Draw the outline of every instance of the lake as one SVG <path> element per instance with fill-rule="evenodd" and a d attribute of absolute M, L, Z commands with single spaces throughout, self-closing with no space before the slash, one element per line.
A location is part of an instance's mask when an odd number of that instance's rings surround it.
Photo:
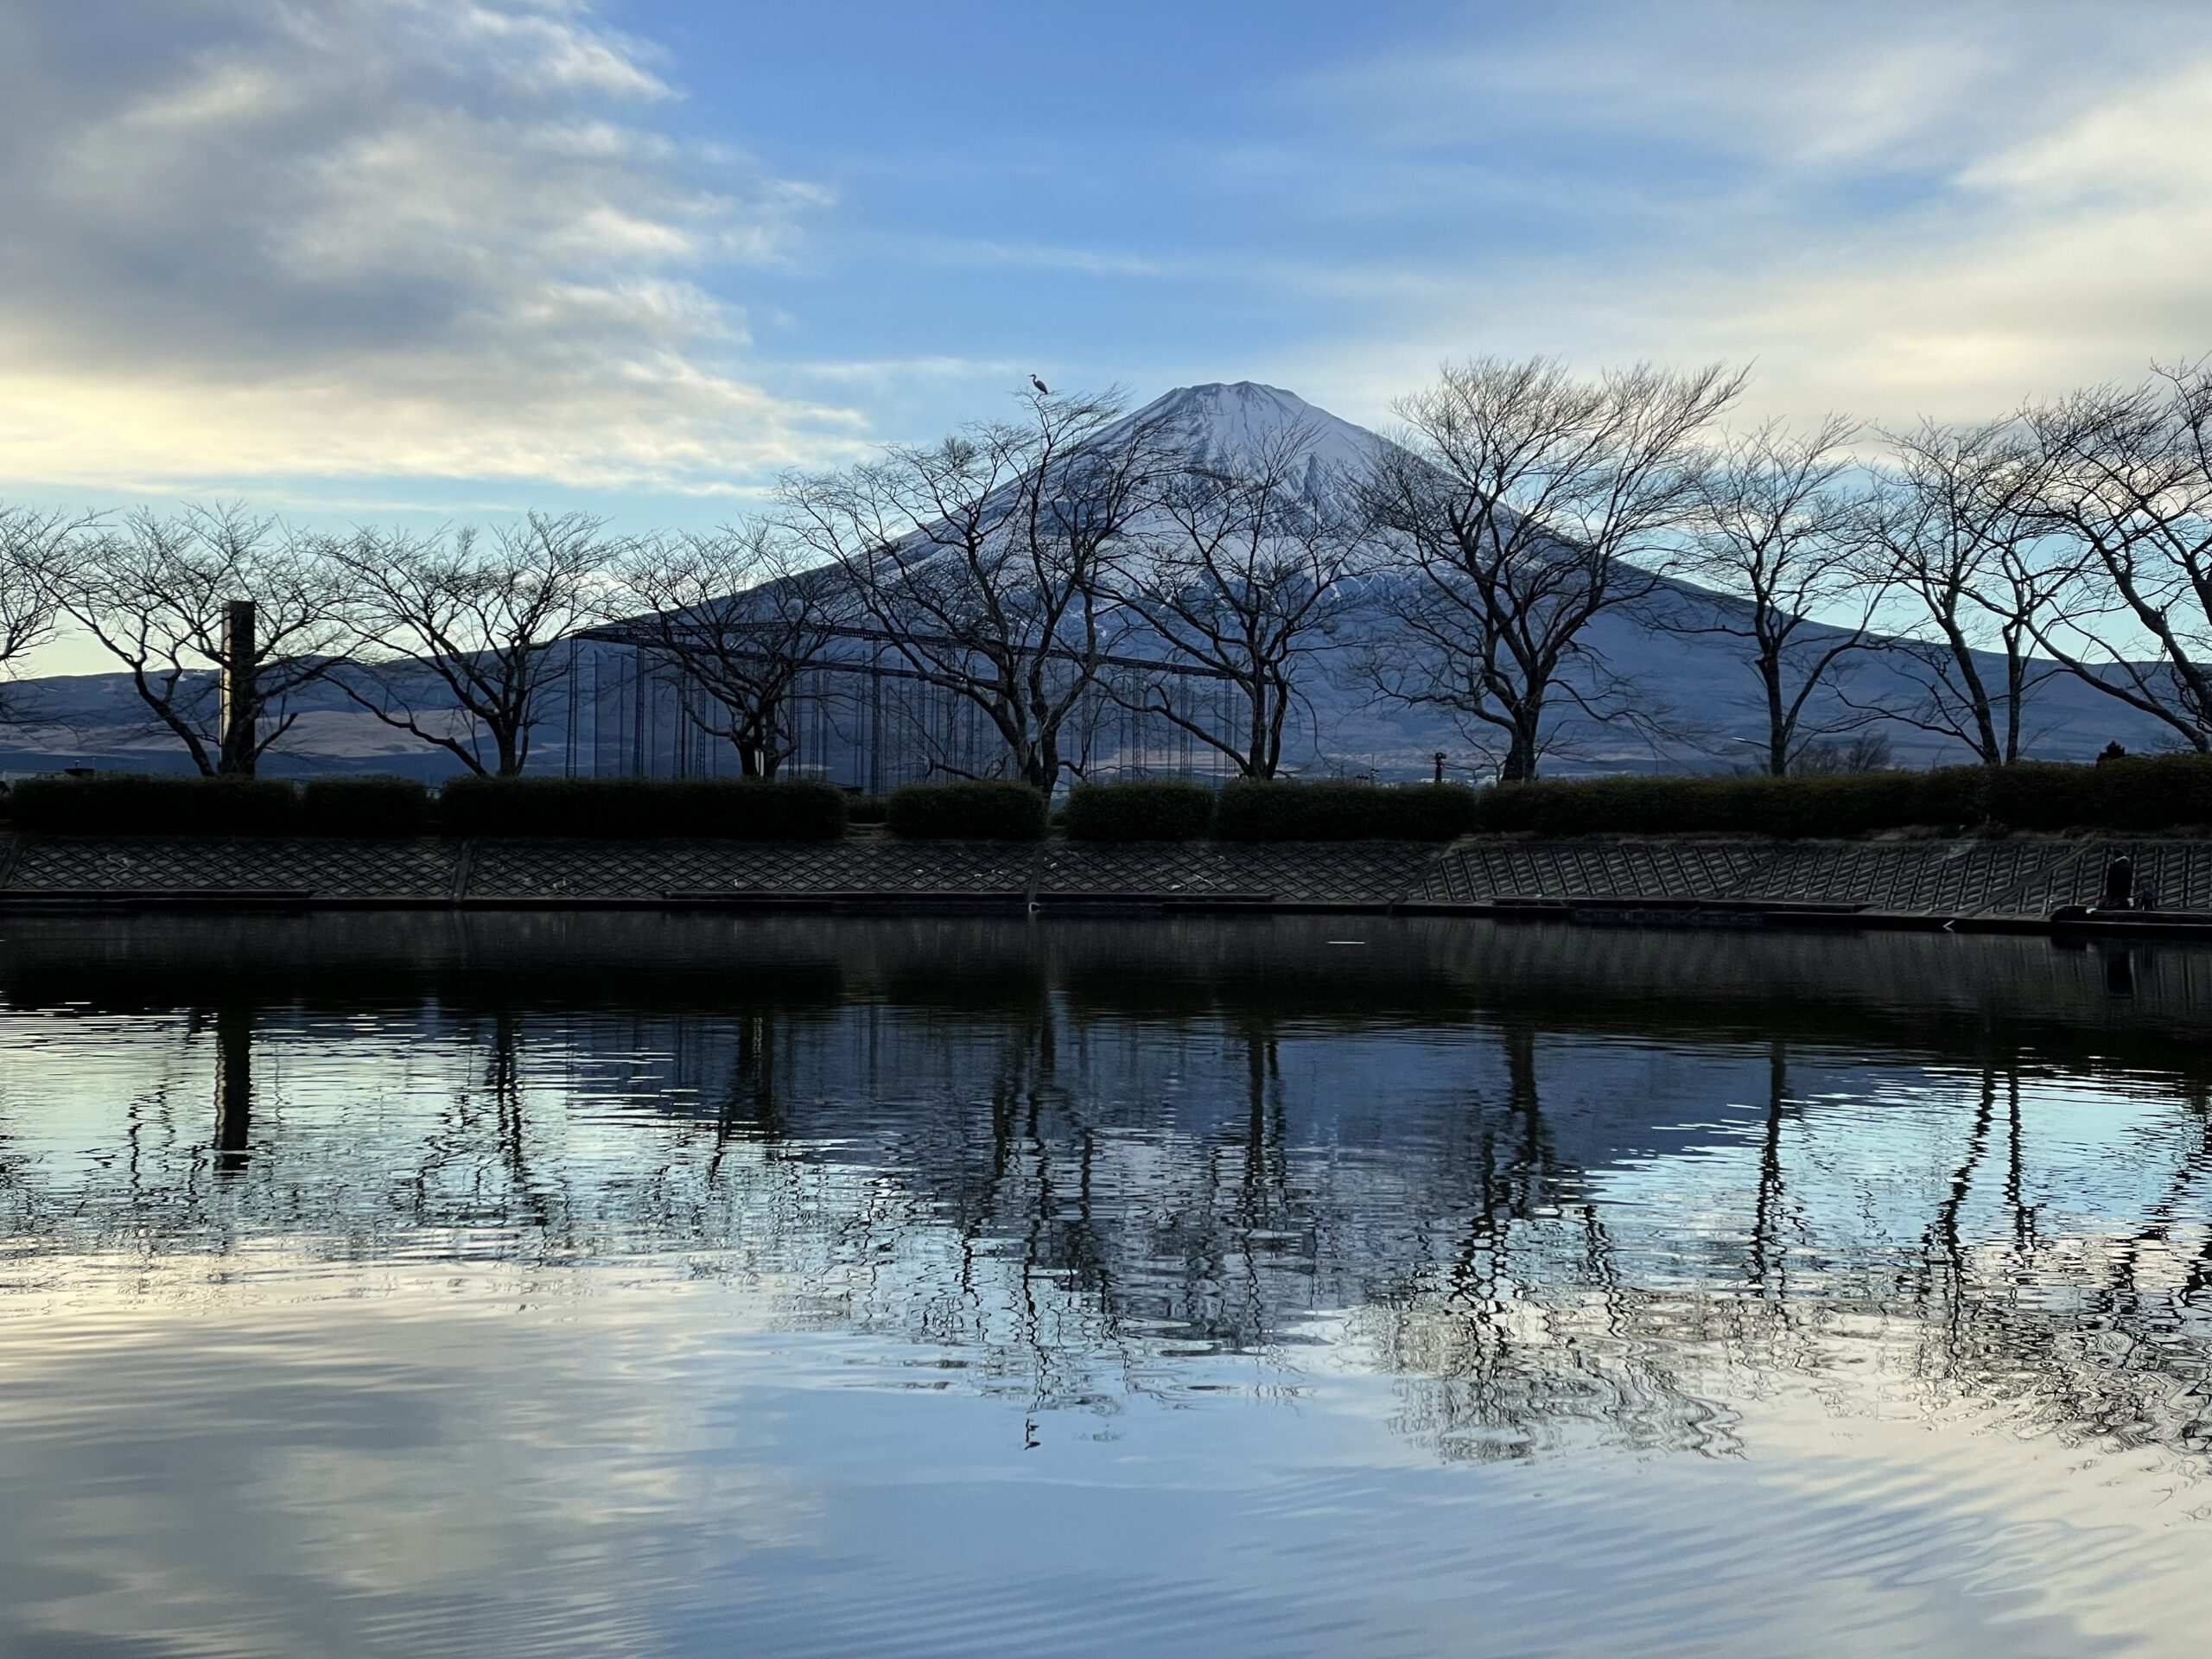
<path fill-rule="evenodd" d="M 0 1654 L 44 1655 L 1659 1655 L 2202 1653 L 2212 1612 L 2212 954 L 2173 946 L 2065 950 L 2040 938 L 1622 930 L 1334 918 L 1093 921 L 365 915 L 0 919 Z"/>

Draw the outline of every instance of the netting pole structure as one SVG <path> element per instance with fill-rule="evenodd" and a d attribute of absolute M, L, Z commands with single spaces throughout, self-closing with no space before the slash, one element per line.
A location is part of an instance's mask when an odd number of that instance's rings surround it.
<path fill-rule="evenodd" d="M 792 747 L 778 775 L 819 779 L 873 795 L 911 780 L 1009 773 L 1012 759 L 982 710 L 956 690 L 891 658 L 896 644 L 890 634 L 858 627 L 837 630 L 839 653 L 802 671 L 784 702 L 784 737 Z M 713 711 L 709 694 L 655 649 L 645 627 L 630 624 L 593 630 L 577 637 L 588 661 L 565 680 L 568 706 L 550 720 L 566 738 L 560 767 L 569 776 L 721 776 L 742 770 L 735 750 L 702 728 L 690 710 Z M 1210 718 L 1219 718 L 1230 707 L 1232 683 L 1216 671 L 1167 661 L 1112 656 L 1067 722 L 1091 777 L 1141 777 L 1164 773 L 1218 781 L 1235 770 L 1225 756 L 1149 706 L 1154 695 L 1189 719 L 1211 702 Z M 1110 754 L 1096 753 L 1101 737 L 1116 745 Z"/>

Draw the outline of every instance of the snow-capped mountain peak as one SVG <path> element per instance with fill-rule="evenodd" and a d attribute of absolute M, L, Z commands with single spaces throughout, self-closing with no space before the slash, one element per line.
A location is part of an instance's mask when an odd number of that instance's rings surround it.
<path fill-rule="evenodd" d="M 1319 474 L 1351 475 L 1365 470 L 1382 441 L 1375 435 L 1308 403 L 1288 391 L 1251 381 L 1230 383 L 1209 383 L 1173 389 L 1127 417 L 1131 423 L 1161 420 L 1179 436 L 1193 457 L 1214 465 L 1233 465 L 1262 454 L 1288 435 L 1296 435 L 1309 468 Z"/>

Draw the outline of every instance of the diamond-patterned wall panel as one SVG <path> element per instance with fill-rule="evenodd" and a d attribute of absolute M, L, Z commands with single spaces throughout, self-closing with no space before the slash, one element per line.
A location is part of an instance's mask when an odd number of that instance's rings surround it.
<path fill-rule="evenodd" d="M 1744 896 L 1777 901 L 1821 904 L 1875 904 L 1895 891 L 1902 861 L 1909 862 L 1916 855 L 1914 849 L 1885 845 L 1820 845 L 1792 846 L 1778 849 L 1756 883 L 1747 885 Z"/>
<path fill-rule="evenodd" d="M 1140 897 L 1192 900 L 1248 894 L 1236 884 L 1237 873 L 1218 845 L 1204 842 L 1159 842 L 1152 843 L 1048 843 L 1039 858 L 1036 890 L 1041 898 L 1059 894 L 1084 898 Z"/>
<path fill-rule="evenodd" d="M 1965 844 L 1959 856 L 1936 856 L 1923 868 L 1916 890 L 1914 909 L 1943 914 L 1970 915 L 1991 911 L 2010 894 L 2070 855 L 2070 849 L 2059 842 L 2009 842 Z"/>
<path fill-rule="evenodd" d="M 1263 845 L 1224 845 L 1220 849 L 1230 885 L 1235 891 L 1269 893 L 1279 905 L 1374 906 L 1396 903 L 1417 893 L 1442 849 L 1433 843 L 1381 842 L 1338 843 L 1281 843 Z"/>
<path fill-rule="evenodd" d="M 2125 854 L 2133 862 L 2136 893 L 2164 910 L 2212 911 L 2212 842 L 2111 841 L 2078 844 L 1992 906 L 1993 912 L 2042 917 L 2065 905 L 2094 906 L 2102 894 L 2108 865 L 2113 858 Z"/>
<path fill-rule="evenodd" d="M 1433 900 L 1469 902 L 1494 898 L 1712 900 L 1730 896 L 1758 876 L 1772 855 L 1770 849 L 1754 843 L 1591 841 L 1470 843 L 1456 848 L 1428 872 L 1421 896 Z"/>
<path fill-rule="evenodd" d="M 1202 901 L 1208 899 L 1268 899 L 1281 904 L 1378 906 L 1395 903 L 1417 892 L 1440 850 L 1432 844 L 1389 842 L 1238 844 L 1192 843 L 1064 843 L 1047 846 L 1040 860 L 1036 891 L 1039 895 Z"/>
<path fill-rule="evenodd" d="M 1516 898 L 1847 904 L 1885 912 L 2040 918 L 2063 905 L 2095 903 L 2109 859 L 2124 852 L 2134 861 L 2138 887 L 2168 909 L 2212 911 L 2212 841 L 1915 842 L 1796 844 L 1593 841 L 1262 845 L 902 842 L 880 839 L 812 843 L 486 842 L 474 847 L 466 896 L 485 901 L 660 901 L 669 898 L 837 895 L 1125 898 L 1134 901 L 1265 898 L 1283 905 L 1387 905 L 1408 898 L 1456 903 Z M 8 893 L 297 893 L 330 900 L 442 899 L 454 893 L 461 849 L 448 842 L 0 838 L 0 868 Z"/>
<path fill-rule="evenodd" d="M 1856 904 L 1878 912 L 1968 914 L 1988 909 L 2069 855 L 2061 843 L 2027 842 L 1815 844 L 1782 849 L 1756 884 L 1746 887 L 1745 894 L 1783 902 Z"/>
<path fill-rule="evenodd" d="M 1462 843 L 1430 869 L 1421 896 L 1432 901 L 1476 902 L 1496 899 L 1585 899 L 1853 905 L 1882 911 L 1973 913 L 1998 906 L 2047 869 L 2073 855 L 2066 844 L 2043 842 L 1818 843 L 1776 846 L 1752 842 L 1595 841 Z"/>
<path fill-rule="evenodd" d="M 326 899 L 444 898 L 453 890 L 457 849 L 454 843 L 433 840 L 378 842 L 325 840 L 79 838 L 26 838 L 6 885 L 10 894 L 97 892 L 126 897 L 134 893 L 303 893 Z"/>
<path fill-rule="evenodd" d="M 1472 849 L 1455 845 L 1427 868 L 1418 898 L 1430 903 L 1472 903 L 1487 901 L 1497 896 L 1491 880 L 1490 865 Z"/>
<path fill-rule="evenodd" d="M 975 893 L 1017 898 L 1027 890 L 1036 849 L 1011 843 L 851 841 L 823 843 L 671 842 L 623 843 L 546 841 L 505 841 L 478 843 L 466 891 L 470 899 L 588 899 L 652 901 L 672 895 L 791 896 L 873 893 L 899 894 Z"/>
<path fill-rule="evenodd" d="M 2134 864 L 2138 894 L 2164 910 L 2212 911 L 2212 842 L 2130 842 L 2126 847 Z M 2096 893 L 2101 893 L 2106 860 L 2084 858 L 2080 874 Z"/>

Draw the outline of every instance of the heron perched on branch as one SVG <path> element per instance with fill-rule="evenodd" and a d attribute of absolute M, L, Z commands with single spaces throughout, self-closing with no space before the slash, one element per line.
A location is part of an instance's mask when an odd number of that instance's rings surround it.
<path fill-rule="evenodd" d="M 1033 372 L 1030 377 L 1032 385 L 1039 394 L 1050 396 L 1049 389 L 1046 385 Z"/>

